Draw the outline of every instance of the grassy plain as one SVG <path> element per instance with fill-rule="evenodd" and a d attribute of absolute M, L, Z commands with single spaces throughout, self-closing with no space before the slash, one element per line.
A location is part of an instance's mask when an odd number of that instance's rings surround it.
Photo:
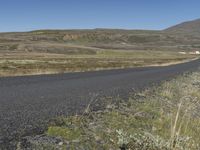
<path fill-rule="evenodd" d="M 197 51 L 199 51 L 199 46 L 200 36 L 188 34 L 179 34 L 174 32 L 156 31 L 134 30 L 101 29 L 96 29 L 92 30 L 42 30 L 27 32 L 0 33 L 0 76 L 21 75 L 68 72 L 75 71 L 82 71 L 131 67 L 158 65 L 168 63 L 175 63 L 195 56 L 178 54 L 178 52 L 182 51 L 187 53 Z"/>
<path fill-rule="evenodd" d="M 80 52 L 75 51 L 62 54 L 35 52 L 26 52 L 22 51 L 12 52 L 0 52 L 0 76 L 15 76 L 20 75 L 43 74 L 59 73 L 70 72 L 89 71 L 107 69 L 126 68 L 146 66 L 157 65 L 162 65 L 168 63 L 176 63 L 187 59 L 191 59 L 196 56 L 190 55 L 183 55 L 176 52 L 151 51 L 143 50 L 96 50 L 90 49 L 89 51 L 83 50 Z"/>

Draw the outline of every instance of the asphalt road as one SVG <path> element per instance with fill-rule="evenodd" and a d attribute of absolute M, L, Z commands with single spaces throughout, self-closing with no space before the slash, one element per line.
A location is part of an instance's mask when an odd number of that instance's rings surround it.
<path fill-rule="evenodd" d="M 105 103 L 99 98 L 106 96 L 114 96 L 126 97 L 133 89 L 137 90 L 148 86 L 155 83 L 172 78 L 187 71 L 192 71 L 200 66 L 200 60 L 196 60 L 194 61 L 182 64 L 164 67 L 150 67 L 130 69 L 116 70 L 92 72 L 80 73 L 73 73 L 54 75 L 41 75 L 37 76 L 15 77 L 0 78 L 0 149 L 11 149 L 11 145 L 16 144 L 15 141 L 21 137 L 21 136 L 30 135 L 34 133 L 40 133 L 44 128 L 47 121 L 52 118 L 62 115 L 70 115 L 82 112 L 93 99 L 95 102 L 94 108 L 100 108 L 102 103 Z"/>

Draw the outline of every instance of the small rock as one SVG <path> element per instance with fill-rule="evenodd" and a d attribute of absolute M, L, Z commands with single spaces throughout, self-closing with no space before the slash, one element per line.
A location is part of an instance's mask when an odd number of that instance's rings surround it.
<path fill-rule="evenodd" d="M 77 139 L 72 141 L 74 143 L 79 143 L 81 141 Z"/>

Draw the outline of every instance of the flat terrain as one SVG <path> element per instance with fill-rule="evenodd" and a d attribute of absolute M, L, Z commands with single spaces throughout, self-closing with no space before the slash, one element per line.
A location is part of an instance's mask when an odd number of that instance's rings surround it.
<path fill-rule="evenodd" d="M 175 63 L 189 59 L 195 58 L 195 55 L 191 55 L 187 54 L 188 55 L 179 54 L 176 52 L 149 51 L 139 50 L 141 51 L 133 50 L 104 50 L 100 49 L 100 50 L 89 49 L 88 51 L 84 50 L 85 51 L 78 51 L 76 55 L 74 50 L 72 54 L 66 54 L 48 53 L 42 52 L 44 53 L 34 52 L 0 52 L 0 76 L 17 76 L 21 75 L 42 74 L 62 73 L 71 72 L 75 72 L 90 71 L 108 69 L 130 68 L 146 66 L 157 65 L 162 65 L 168 63 Z"/>
<path fill-rule="evenodd" d="M 127 97 L 127 95 L 135 90 L 149 86 L 149 85 L 158 83 L 161 81 L 169 79 L 186 71 L 191 71 L 199 67 L 200 63 L 199 59 L 194 61 L 177 65 L 162 67 L 151 67 L 130 69 L 114 70 L 102 71 L 96 72 L 74 73 L 54 75 L 44 75 L 24 77 L 16 77 L 0 78 L 0 127 L 0 145 L 4 148 L 11 148 L 11 143 L 14 144 L 21 137 L 27 135 L 38 134 L 46 127 L 46 123 L 48 120 L 57 116 L 66 115 L 70 115 L 83 112 L 91 101 L 95 101 L 93 108 L 98 109 L 107 102 L 100 98 L 105 96 L 107 97 L 112 96 Z"/>

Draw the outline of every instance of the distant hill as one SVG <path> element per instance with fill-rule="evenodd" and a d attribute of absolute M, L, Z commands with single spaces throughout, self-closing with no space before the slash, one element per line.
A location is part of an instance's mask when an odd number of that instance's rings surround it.
<path fill-rule="evenodd" d="M 134 30 L 112 29 L 74 30 L 41 30 L 25 32 L 0 33 L 0 51 L 12 51 L 19 52 L 17 51 L 36 52 L 64 53 L 91 53 L 97 50 L 102 49 L 139 50 L 152 50 L 183 51 L 192 51 L 200 49 L 200 19 L 196 20 L 190 21 L 179 24 L 166 29 L 162 31 L 142 30 Z"/>
<path fill-rule="evenodd" d="M 200 19 L 198 19 L 196 20 L 184 22 L 179 24 L 166 29 L 166 30 L 163 31 L 172 32 L 185 33 L 194 34 L 198 34 L 196 33 L 200 34 Z"/>

